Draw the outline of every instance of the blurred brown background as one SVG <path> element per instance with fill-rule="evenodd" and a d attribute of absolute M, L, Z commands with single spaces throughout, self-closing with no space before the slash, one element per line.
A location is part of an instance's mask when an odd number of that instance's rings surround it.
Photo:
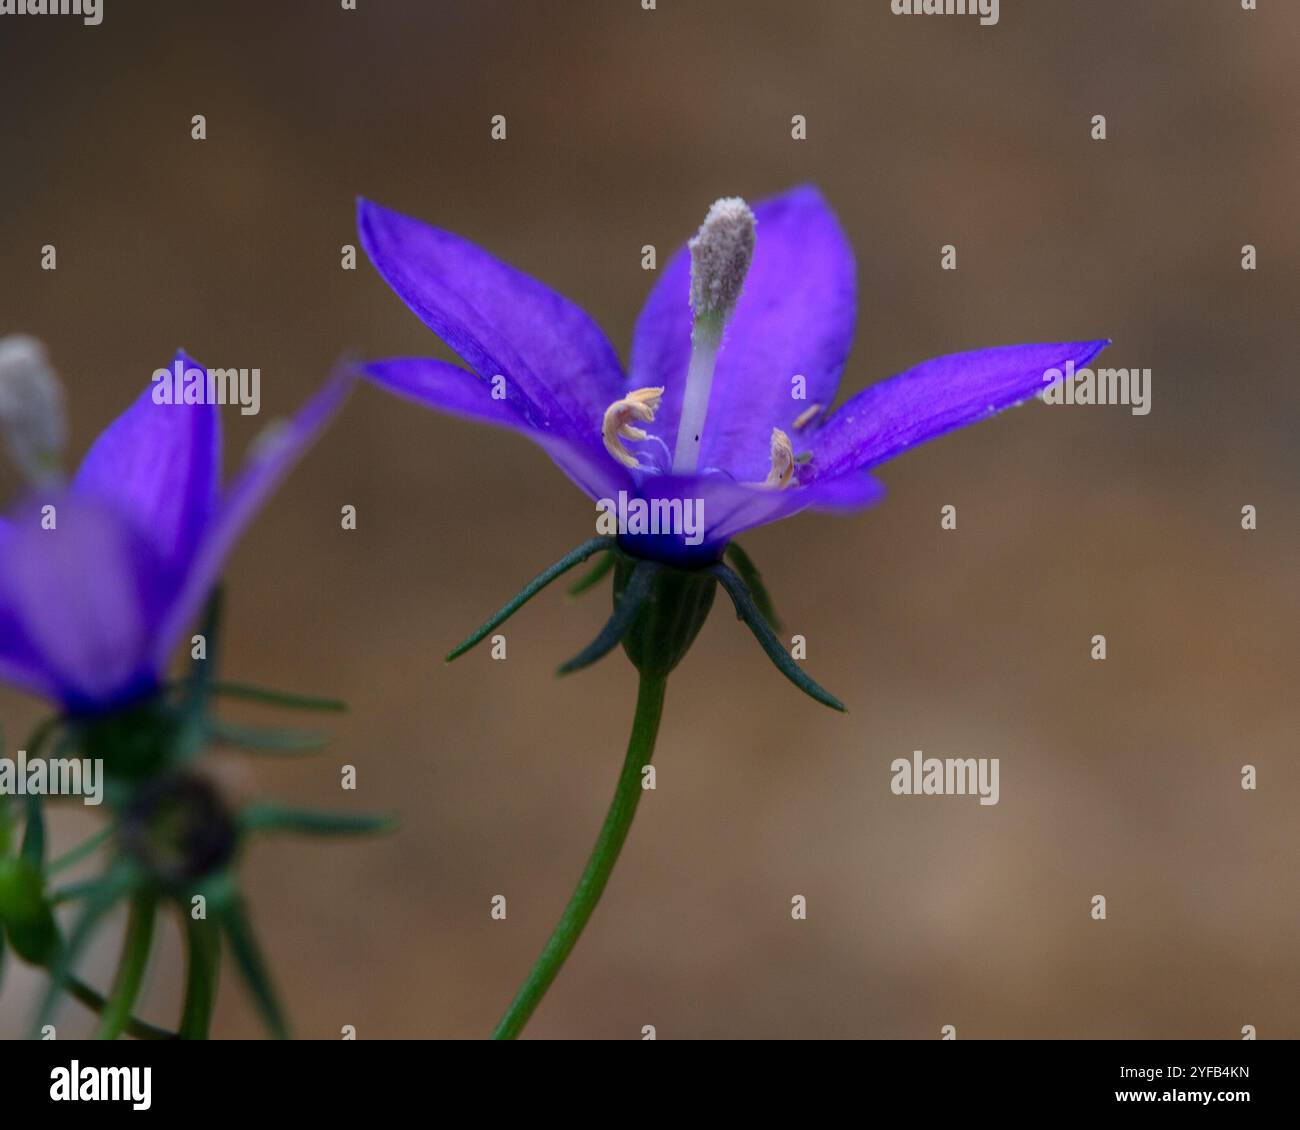
<path fill-rule="evenodd" d="M 860 315 L 848 392 L 939 353 L 1009 342 L 1112 336 L 1111 364 L 1154 369 L 1153 410 L 1026 407 L 912 453 L 883 469 L 885 504 L 850 520 L 806 515 L 748 536 L 790 630 L 808 636 L 808 669 L 850 704 L 846 718 L 817 707 L 783 682 L 721 606 L 671 685 L 657 778 L 594 922 L 528 1030 L 535 1037 L 758 1037 L 981 1037 L 1176 1037 L 1299 1036 L 1300 945 L 1296 451 L 1298 5 L 1211 0 L 1003 0 L 1000 21 L 890 16 L 888 0 L 799 3 L 762 0 L 503 2 L 294 0 L 175 3 L 107 0 L 102 27 L 46 16 L 0 20 L 0 329 L 43 337 L 68 385 L 77 454 L 181 344 L 206 364 L 262 367 L 263 416 L 226 415 L 229 466 L 270 417 L 292 410 L 340 355 L 448 354 L 366 264 L 339 270 L 357 193 L 469 236 L 588 307 L 623 354 L 651 279 L 638 265 L 643 243 L 669 253 L 720 194 L 758 198 L 808 180 L 822 187 L 859 255 Z M 228 574 L 227 675 L 348 699 L 325 756 L 280 762 L 220 754 L 234 795 L 399 812 L 401 831 L 379 843 L 261 841 L 243 863 L 255 916 L 300 1037 L 480 1037 L 489 1030 L 543 943 L 591 847 L 622 756 L 635 676 L 621 655 L 563 682 L 552 671 L 588 641 L 608 612 L 605 594 L 568 602 L 558 586 L 514 620 L 505 663 L 480 650 L 448 668 L 439 655 L 539 569 L 592 532 L 591 506 L 524 440 L 430 414 L 364 386 L 238 549 Z M 1000 756 L 1002 803 L 893 797 L 888 762 L 917 748 L 935 756 Z M 174 1023 L 180 950 L 169 934 L 141 1011 Z M 17 1035 L 30 1015 L 37 978 L 12 962 L 0 1003 L 0 1034 Z M 215 1034 L 260 1034 L 246 997 L 228 968 Z M 5 690 L 0 707 L 7 734 L 23 734 L 41 707 Z M 112 931 L 85 966 L 92 982 L 109 979 L 117 938 Z M 55 823 L 57 849 L 89 827 L 79 808 Z M 359 792 L 339 793 L 342 763 L 358 766 Z M 939 246 L 958 246 L 959 271 L 939 271 Z M 58 246 L 58 271 L 38 270 L 41 244 Z M 1109 141 L 1089 140 L 1092 114 L 1107 114 Z M 1239 269 L 1243 243 L 1259 246 L 1258 272 Z M 959 507 L 958 533 L 938 529 L 945 503 Z M 1244 763 L 1259 767 L 1258 792 L 1238 787 Z M 509 119 L 506 143 L 488 140 L 494 113 Z M 790 141 L 793 113 L 808 116 L 808 141 Z M 1094 632 L 1110 641 L 1105 663 L 1088 658 Z M 488 917 L 493 894 L 509 897 L 507 922 Z M 339 529 L 342 504 L 358 507 L 357 531 Z M 189 138 L 194 113 L 207 115 L 208 141 Z M 789 918 L 794 893 L 808 897 L 808 921 Z M 1240 529 L 1244 504 L 1258 507 L 1259 530 Z M 1110 918 L 1092 922 L 1089 898 L 1101 893 Z"/>

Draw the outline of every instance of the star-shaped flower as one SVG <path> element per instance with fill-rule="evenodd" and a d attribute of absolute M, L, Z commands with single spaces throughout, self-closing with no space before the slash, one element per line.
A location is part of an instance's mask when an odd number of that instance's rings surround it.
<path fill-rule="evenodd" d="M 100 712 L 148 696 L 158 689 L 173 649 L 207 600 L 235 543 L 285 475 L 341 404 L 352 381 L 343 374 L 331 378 L 292 419 L 263 437 L 237 479 L 223 487 L 220 480 L 221 434 L 218 404 L 155 403 L 153 383 L 96 439 L 70 482 L 48 477 L 37 482 L 11 516 L 0 519 L 0 679 L 53 700 L 73 714 Z M 0 385 L 38 386 L 42 358 L 28 339 L 10 339 Z M 207 371 L 182 353 L 175 358 L 183 370 Z"/>
<path fill-rule="evenodd" d="M 518 431 L 540 445 L 607 517 L 610 503 L 620 499 L 620 526 L 579 547 L 545 571 L 448 655 L 451 660 L 479 642 L 558 576 L 596 553 L 604 558 L 574 592 L 614 568 L 613 611 L 603 630 L 561 673 L 587 666 L 621 644 L 640 674 L 637 701 L 626 758 L 608 814 L 586 868 L 551 937 L 492 1035 L 503 1040 L 518 1036 L 588 922 L 627 835 L 656 740 L 668 677 L 692 644 L 721 585 L 772 662 L 792 683 L 821 703 L 841 711 L 844 705 L 807 675 L 776 635 L 774 614 L 756 569 L 732 538 L 748 529 L 806 510 L 844 511 L 866 506 L 882 495 L 869 470 L 918 444 L 1041 393 L 1048 371 L 1084 366 L 1106 345 L 1102 341 L 1003 347 L 939 358 L 867 389 L 832 409 L 853 334 L 856 303 L 854 261 L 847 239 L 817 190 L 805 186 L 751 208 L 737 197 L 716 201 L 696 236 L 668 262 L 637 321 L 626 375 L 611 345 L 590 317 L 574 304 L 457 236 L 362 200 L 357 216 L 362 244 L 380 273 L 410 308 L 466 362 L 468 369 L 430 359 L 381 360 L 366 367 L 370 378 L 393 392 L 449 413 Z M 621 517 L 624 496 L 670 517 L 703 507 L 703 530 L 638 528 Z"/>
<path fill-rule="evenodd" d="M 699 234 L 667 263 L 636 323 L 627 374 L 605 335 L 581 308 L 462 238 L 363 200 L 357 213 L 361 242 L 382 276 L 414 312 L 464 360 L 468 369 L 425 357 L 382 360 L 365 367 L 371 379 L 394 392 L 451 414 L 515 430 L 537 443 L 591 499 L 702 500 L 706 536 L 695 546 L 678 534 L 628 534 L 618 544 L 633 555 L 687 567 L 713 563 L 736 534 L 804 510 L 845 511 L 873 504 L 883 492 L 869 470 L 923 442 L 1026 400 L 1044 389 L 1047 370 L 1085 366 L 1108 342 L 1098 341 L 1005 346 L 941 357 L 872 386 L 832 409 L 855 329 L 856 295 L 854 257 L 838 221 L 816 189 L 802 186 L 750 209 L 736 198 L 715 203 Z"/>

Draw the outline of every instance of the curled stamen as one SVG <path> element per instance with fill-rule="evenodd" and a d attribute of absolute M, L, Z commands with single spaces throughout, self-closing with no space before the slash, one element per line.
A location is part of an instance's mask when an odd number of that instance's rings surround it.
<path fill-rule="evenodd" d="M 631 469 L 640 469 L 641 465 L 636 456 L 627 450 L 621 440 L 643 441 L 651 437 L 645 430 L 634 425 L 633 421 L 648 423 L 653 421 L 662 399 L 664 389 L 660 387 L 649 387 L 631 391 L 624 397 L 611 404 L 605 411 L 602 427 L 602 436 L 605 447 L 614 458 Z"/>
<path fill-rule="evenodd" d="M 796 431 L 801 431 L 810 424 L 813 420 L 823 410 L 823 405 L 819 404 L 813 404 L 800 414 L 793 423 L 792 428 Z"/>
<path fill-rule="evenodd" d="M 768 489 L 783 490 L 791 485 L 796 460 L 789 436 L 779 428 L 773 428 L 771 439 L 771 467 L 767 478 L 763 486 Z"/>

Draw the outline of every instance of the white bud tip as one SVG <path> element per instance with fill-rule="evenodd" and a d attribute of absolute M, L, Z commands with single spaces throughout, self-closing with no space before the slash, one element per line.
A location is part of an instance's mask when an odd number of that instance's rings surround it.
<path fill-rule="evenodd" d="M 56 469 L 65 445 L 66 435 L 62 388 L 49 363 L 43 346 L 36 339 L 23 335 L 12 335 L 0 339 L 0 423 L 14 459 L 31 479 L 40 479 Z"/>
<path fill-rule="evenodd" d="M 691 304 L 696 317 L 727 318 L 738 300 L 753 256 L 756 221 L 752 211 L 742 198 L 733 197 L 718 200 L 711 206 L 699 231 L 689 242 L 691 257 Z"/>

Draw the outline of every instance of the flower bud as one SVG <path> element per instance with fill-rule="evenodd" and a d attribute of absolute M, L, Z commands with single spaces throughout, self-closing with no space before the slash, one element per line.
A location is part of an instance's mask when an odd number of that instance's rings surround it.
<path fill-rule="evenodd" d="M 13 459 L 26 476 L 33 482 L 39 482 L 58 474 L 66 441 L 66 427 L 61 386 L 47 359 L 44 348 L 33 338 L 22 334 L 0 338 L 0 426 Z"/>

